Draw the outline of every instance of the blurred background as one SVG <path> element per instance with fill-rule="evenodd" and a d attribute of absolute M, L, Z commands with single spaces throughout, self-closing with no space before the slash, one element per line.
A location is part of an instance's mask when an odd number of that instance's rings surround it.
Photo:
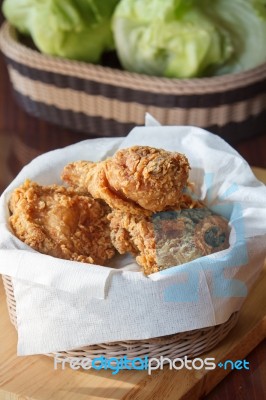
<path fill-rule="evenodd" d="M 31 116 L 19 107 L 14 97 L 12 86 L 9 80 L 6 66 L 2 54 L 0 54 L 0 154 L 0 188 L 1 192 L 16 175 L 24 165 L 40 154 L 44 152 L 69 145 L 96 136 L 61 127 Z M 253 136 L 249 139 L 240 141 L 232 146 L 246 159 L 251 166 L 266 168 L 266 126 L 264 134 L 253 132 Z M 4 20 L 1 14 L 0 21 Z"/>
<path fill-rule="evenodd" d="M 94 127 L 93 131 L 82 132 L 75 129 L 71 129 L 71 123 L 68 124 L 68 128 L 44 121 L 43 119 L 34 117 L 23 110 L 17 103 L 15 99 L 11 83 L 7 72 L 7 68 L 3 54 L 0 57 L 0 166 L 0 190 L 2 191 L 19 171 L 26 164 L 39 154 L 54 149 L 63 147 L 85 139 L 106 134 L 102 128 L 100 132 L 96 132 Z M 257 121 L 255 127 L 251 124 L 243 135 L 239 131 L 235 139 L 232 133 L 233 126 L 228 135 L 225 135 L 225 139 L 230 142 L 233 146 L 246 160 L 252 166 L 266 168 L 266 136 L 265 117 L 265 110 L 263 117 Z M 110 135 L 110 130 L 115 135 L 123 136 L 128 133 L 127 124 L 121 125 L 119 131 L 107 125 L 113 120 L 106 120 L 107 128 L 106 132 Z M 135 123 L 140 125 L 144 123 L 144 116 L 141 115 Z M 266 81 L 260 85 L 260 90 L 264 90 Z M 3 13 L 0 13 L 0 23 L 4 21 Z"/>

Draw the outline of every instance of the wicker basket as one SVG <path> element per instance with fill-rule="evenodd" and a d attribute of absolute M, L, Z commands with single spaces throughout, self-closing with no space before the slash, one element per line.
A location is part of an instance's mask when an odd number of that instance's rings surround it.
<path fill-rule="evenodd" d="M 143 125 L 145 112 L 149 112 L 164 125 L 195 125 L 220 135 L 230 142 L 236 142 L 244 138 L 264 132 L 266 122 L 266 63 L 246 72 L 218 77 L 183 80 L 153 77 L 127 72 L 117 69 L 67 60 L 44 55 L 20 43 L 15 30 L 6 22 L 1 29 L 0 38 L 1 49 L 5 56 L 9 73 L 17 100 L 26 111 L 33 115 L 60 125 L 96 136 L 125 136 L 133 126 Z"/>
<path fill-rule="evenodd" d="M 60 352 L 47 354 L 47 355 L 63 359 L 70 357 L 87 357 L 93 359 L 102 355 L 108 358 L 114 357 L 119 358 L 125 356 L 129 359 L 146 356 L 150 358 L 163 356 L 172 359 L 183 357 L 194 357 L 203 353 L 215 347 L 230 331 L 237 323 L 239 313 L 235 311 L 225 323 L 214 326 L 161 337 L 159 337 L 143 340 L 132 340 L 92 345 L 76 349 Z M 3 281 L 6 294 L 7 303 L 10 319 L 13 325 L 17 328 L 16 306 L 16 302 L 13 289 L 12 278 L 8 276 L 3 276 Z"/>

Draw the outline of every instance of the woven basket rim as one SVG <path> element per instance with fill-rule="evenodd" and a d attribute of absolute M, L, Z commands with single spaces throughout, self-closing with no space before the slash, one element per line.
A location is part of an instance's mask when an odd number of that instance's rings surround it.
<path fill-rule="evenodd" d="M 0 48 L 4 54 L 8 57 L 14 56 L 20 63 L 24 64 L 26 59 L 38 61 L 34 66 L 34 68 L 42 70 L 46 63 L 47 70 L 54 69 L 60 66 L 70 73 L 75 76 L 80 75 L 85 71 L 93 75 L 98 74 L 100 80 L 107 76 L 112 77 L 113 81 L 126 86 L 128 81 L 136 83 L 137 85 L 142 84 L 147 87 L 162 87 L 164 92 L 168 90 L 173 91 L 175 87 L 180 91 L 183 87 L 185 91 L 193 89 L 194 90 L 208 93 L 218 91 L 224 91 L 230 88 L 231 90 L 235 88 L 244 86 L 257 80 L 260 80 L 266 76 L 266 62 L 254 68 L 242 72 L 212 77 L 207 77 L 186 79 L 168 78 L 153 76 L 126 71 L 97 64 L 88 63 L 81 61 L 72 60 L 44 54 L 37 51 L 26 46 L 19 41 L 16 29 L 12 26 L 6 20 L 2 25 L 0 31 Z"/>

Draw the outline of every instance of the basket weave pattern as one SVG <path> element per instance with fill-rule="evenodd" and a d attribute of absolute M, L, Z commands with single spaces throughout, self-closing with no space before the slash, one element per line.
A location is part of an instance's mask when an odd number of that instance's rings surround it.
<path fill-rule="evenodd" d="M 31 49 L 20 43 L 15 30 L 7 23 L 2 26 L 0 37 L 0 46 L 5 56 L 16 97 L 23 108 L 31 114 L 66 127 L 101 136 L 124 136 L 136 125 L 143 125 L 145 112 L 149 112 L 164 125 L 195 125 L 219 134 L 229 141 L 235 141 L 259 132 L 266 125 L 266 63 L 246 72 L 218 77 L 180 80 L 147 76 L 111 68 L 48 56 Z"/>
<path fill-rule="evenodd" d="M 119 358 L 125 356 L 129 359 L 146 356 L 150 358 L 163 356 L 172 359 L 186 356 L 189 357 L 194 357 L 215 347 L 230 331 L 236 325 L 238 318 L 238 312 L 234 312 L 231 316 L 228 321 L 222 324 L 214 326 L 166 336 L 153 338 L 142 340 L 128 340 L 87 346 L 76 349 L 47 354 L 47 355 L 63 359 L 70 357 L 77 357 L 93 359 L 102 355 L 108 358 L 115 357 Z M 16 302 L 13 289 L 12 278 L 8 276 L 3 276 L 3 281 L 6 294 L 7 303 L 10 319 L 13 325 L 17 328 L 16 306 Z"/>

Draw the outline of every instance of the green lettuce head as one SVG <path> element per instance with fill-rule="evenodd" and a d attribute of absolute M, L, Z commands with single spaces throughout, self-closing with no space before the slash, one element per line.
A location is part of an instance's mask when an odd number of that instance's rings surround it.
<path fill-rule="evenodd" d="M 188 78 L 205 75 L 216 75 L 248 69 L 261 63 L 266 60 L 266 22 L 264 16 L 266 2 L 262 0 L 162 0 L 121 0 L 115 11 L 112 24 L 118 56 L 123 67 L 127 70 L 145 74 L 169 77 Z"/>
<path fill-rule="evenodd" d="M 37 48 L 44 53 L 72 59 L 81 60 L 95 63 L 99 62 L 101 56 L 103 52 L 114 48 L 113 37 L 110 24 L 112 15 L 119 0 L 110 0 L 106 1 L 100 0 L 5 0 L 3 4 L 3 12 L 6 18 L 22 33 L 30 34 Z"/>

